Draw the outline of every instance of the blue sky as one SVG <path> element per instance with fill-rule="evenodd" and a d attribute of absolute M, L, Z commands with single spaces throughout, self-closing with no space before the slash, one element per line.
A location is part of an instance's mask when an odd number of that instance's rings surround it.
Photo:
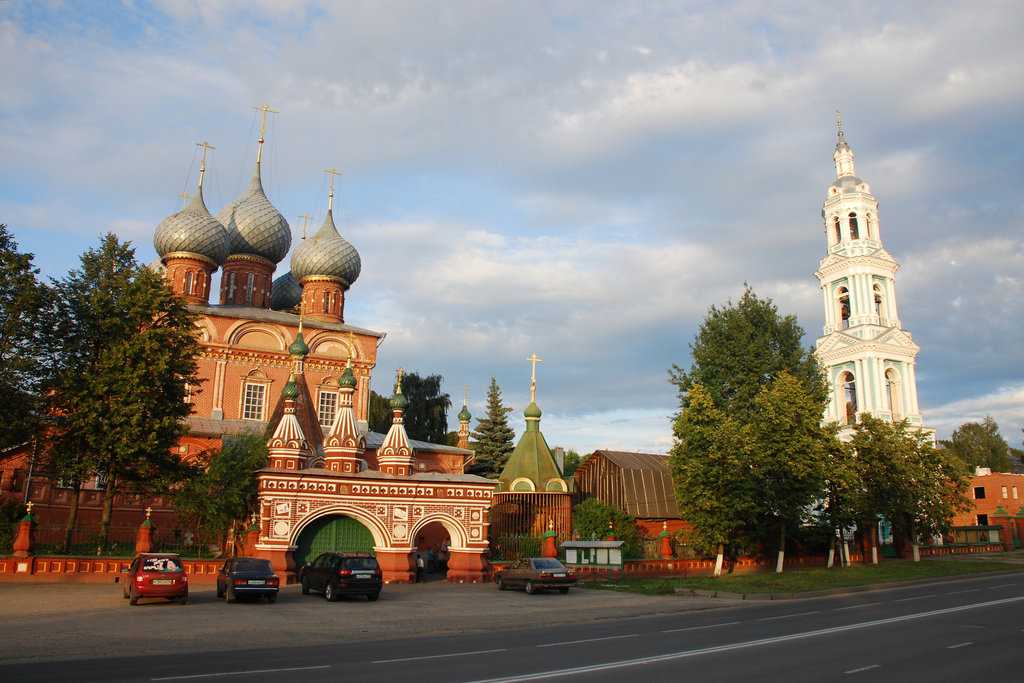
<path fill-rule="evenodd" d="M 491 374 L 518 412 L 528 398 L 528 354 L 540 354 L 539 395 L 548 442 L 584 450 L 600 447 L 666 450 L 676 398 L 665 374 L 671 363 L 689 364 L 688 346 L 707 307 L 738 296 L 745 281 L 799 318 L 812 345 L 824 317 L 814 271 L 825 249 L 819 209 L 833 174 L 833 110 L 842 109 L 859 171 L 879 199 L 882 239 L 903 266 L 896 279 L 903 321 L 922 349 L 917 368 L 925 420 L 944 435 L 962 421 L 993 414 L 1016 446 L 1024 423 L 1024 212 L 1019 201 L 1024 172 L 1019 128 L 1024 110 L 1024 12 L 1018 3 L 858 3 L 846 6 L 777 2 L 599 3 L 171 1 L 151 2 L 0 2 L 0 156 L 0 216 L 48 275 L 59 276 L 108 228 L 137 244 L 140 259 L 151 260 L 154 225 L 178 207 L 176 195 L 194 182 L 194 143 L 205 139 L 216 145 L 206 190 L 214 211 L 242 191 L 255 155 L 254 105 L 267 101 L 282 112 L 272 120 L 266 152 L 267 194 L 298 231 L 300 213 L 322 220 L 326 194 L 322 168 L 340 167 L 339 227 L 363 255 L 363 274 L 350 293 L 345 317 L 353 324 L 387 331 L 375 378 L 386 389 L 395 367 L 442 374 L 456 403 L 467 383 L 476 414 Z"/>

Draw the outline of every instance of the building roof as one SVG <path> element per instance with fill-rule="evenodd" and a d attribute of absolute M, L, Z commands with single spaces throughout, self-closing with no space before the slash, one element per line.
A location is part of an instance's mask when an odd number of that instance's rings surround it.
<path fill-rule="evenodd" d="M 189 309 L 196 313 L 231 318 L 278 323 L 297 326 L 299 321 L 299 316 L 290 312 L 272 310 L 255 307 L 232 305 L 190 304 Z M 310 328 L 349 332 L 382 338 L 387 334 L 342 323 L 337 323 L 317 320 L 303 319 L 304 326 Z"/>
<path fill-rule="evenodd" d="M 675 495 L 675 490 L 667 455 L 603 450 L 597 450 L 580 467 L 577 471 L 585 470 L 594 458 L 604 458 L 618 468 L 622 492 L 622 503 L 624 511 L 628 514 L 640 518 L 681 518 Z"/>
<path fill-rule="evenodd" d="M 568 483 L 564 481 L 547 443 L 540 429 L 528 429 L 524 433 L 506 463 L 499 477 L 501 491 L 516 492 L 514 484 L 517 480 L 526 479 L 532 482 L 536 492 L 562 492 L 561 487 L 553 491 L 548 491 L 548 481 L 559 480 L 568 487 Z"/>

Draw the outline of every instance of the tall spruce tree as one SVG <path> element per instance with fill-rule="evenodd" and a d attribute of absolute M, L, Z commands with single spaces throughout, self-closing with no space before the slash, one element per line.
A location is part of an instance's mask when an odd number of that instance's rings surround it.
<path fill-rule="evenodd" d="M 96 473 L 105 484 L 98 538 L 100 549 L 106 547 L 114 498 L 118 492 L 144 493 L 165 488 L 185 471 L 171 449 L 186 430 L 184 421 L 191 409 L 185 401 L 187 385 L 198 385 L 196 360 L 199 350 L 194 314 L 172 293 L 159 274 L 137 264 L 132 246 L 108 232 L 97 249 L 89 249 L 81 258 L 81 267 L 54 284 L 57 301 L 53 330 L 56 364 L 52 411 L 59 419 L 52 449 L 54 470 L 73 474 L 77 489 L 86 475 Z M 77 494 L 69 514 L 68 527 L 73 530 L 77 511 Z"/>
<path fill-rule="evenodd" d="M 49 321 L 44 322 L 51 298 L 47 287 L 38 280 L 38 269 L 33 265 L 33 254 L 19 252 L 17 243 L 4 225 L 0 223 L 0 449 L 25 442 L 37 432 L 41 411 L 40 390 L 46 374 L 45 351 L 50 346 L 45 338 L 49 328 Z"/>
<path fill-rule="evenodd" d="M 500 388 L 493 376 L 488 387 L 486 417 L 478 420 L 476 431 L 471 433 L 472 447 L 475 451 L 476 459 L 471 468 L 472 473 L 493 478 L 499 475 L 514 448 L 513 440 L 515 435 L 507 420 L 507 416 L 513 410 L 503 405 Z"/>

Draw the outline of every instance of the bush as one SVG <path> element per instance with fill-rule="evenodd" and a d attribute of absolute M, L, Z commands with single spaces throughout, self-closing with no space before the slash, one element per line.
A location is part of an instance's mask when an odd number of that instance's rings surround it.
<path fill-rule="evenodd" d="M 12 501 L 0 502 L 0 556 L 9 555 L 13 552 L 13 543 L 17 533 L 17 526 L 24 514 L 25 509 L 23 504 Z"/>
<path fill-rule="evenodd" d="M 608 536 L 610 522 L 612 532 L 617 539 L 624 541 L 623 552 L 625 558 L 644 558 L 644 552 L 642 535 L 633 518 L 622 511 L 595 498 L 590 498 L 575 506 L 573 510 L 573 526 L 575 534 L 582 540 L 601 540 Z"/>

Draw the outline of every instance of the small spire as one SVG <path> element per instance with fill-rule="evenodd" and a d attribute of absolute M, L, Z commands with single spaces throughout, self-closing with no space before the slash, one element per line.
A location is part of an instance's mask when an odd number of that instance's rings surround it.
<path fill-rule="evenodd" d="M 845 143 L 845 132 L 843 126 L 843 121 L 841 111 L 837 109 L 835 112 L 835 116 L 837 132 L 837 144 Z"/>
<path fill-rule="evenodd" d="M 337 168 L 331 167 L 323 172 L 328 175 L 329 183 L 328 206 L 327 210 L 330 214 L 333 210 L 334 190 L 335 176 L 341 175 L 341 172 L 336 169 Z"/>
<path fill-rule="evenodd" d="M 267 126 L 267 113 L 279 113 L 279 111 L 272 108 L 268 104 L 263 104 L 253 108 L 261 113 L 260 133 L 258 141 L 258 148 L 256 160 L 256 171 L 258 176 L 262 158 L 262 154 Z"/>
<path fill-rule="evenodd" d="M 400 367 L 396 372 L 396 378 L 393 397 L 391 401 L 391 406 L 394 411 L 403 411 L 408 404 L 408 400 L 402 393 L 402 389 L 401 385 L 404 374 L 404 369 Z M 396 415 L 396 420 L 400 419 Z"/>
<path fill-rule="evenodd" d="M 531 403 L 536 403 L 536 366 L 538 362 L 543 362 L 543 359 L 537 357 L 536 353 L 532 353 L 530 357 L 526 359 L 531 363 L 531 383 L 530 387 Z"/>
<path fill-rule="evenodd" d="M 401 385 L 404 374 L 404 368 L 399 367 L 396 372 L 395 392 L 397 396 L 402 394 L 402 389 Z"/>
<path fill-rule="evenodd" d="M 215 149 L 215 147 L 211 146 L 208 142 L 204 141 L 200 143 L 197 143 L 197 146 L 203 149 L 197 185 L 200 193 L 202 191 L 206 168 L 206 164 L 208 152 Z"/>

